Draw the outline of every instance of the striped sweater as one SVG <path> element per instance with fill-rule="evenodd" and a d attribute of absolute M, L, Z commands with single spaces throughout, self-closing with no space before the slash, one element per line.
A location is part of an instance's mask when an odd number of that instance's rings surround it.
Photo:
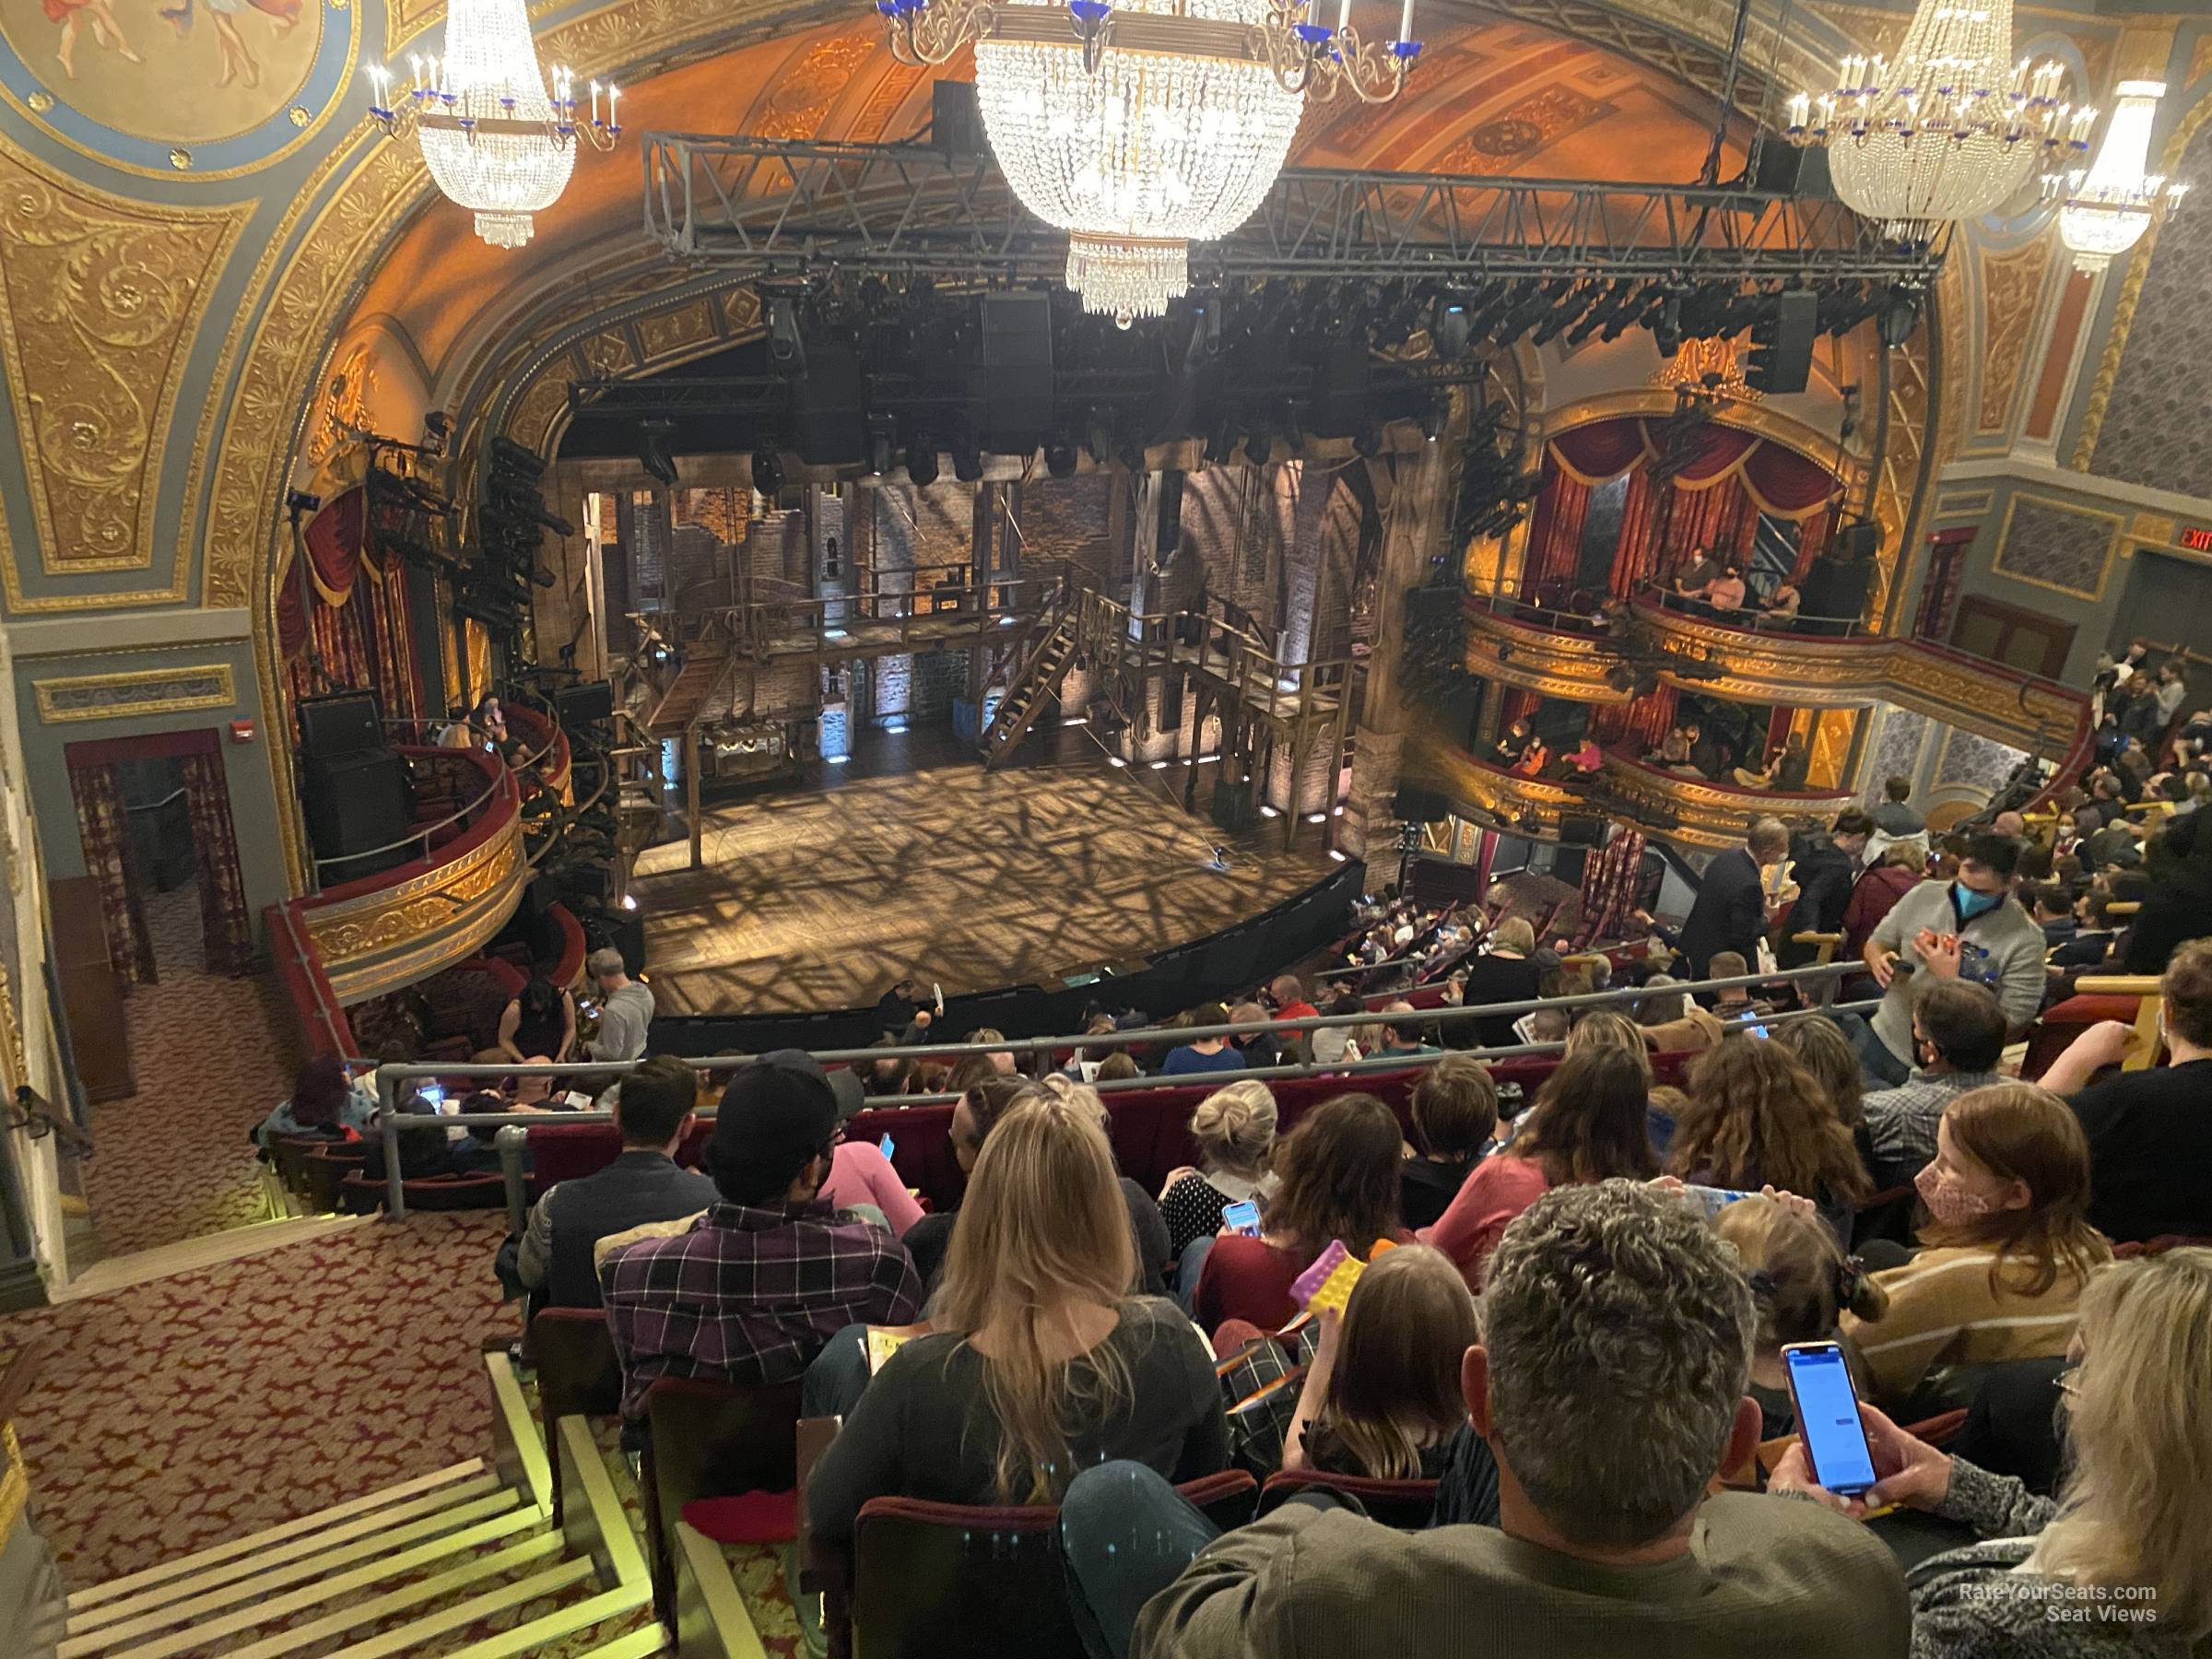
<path fill-rule="evenodd" d="M 1910 1397 L 1935 1368 L 2058 1356 L 2065 1352 L 2074 1334 L 2081 1279 L 2065 1273 L 2041 1296 L 2028 1296 L 2015 1287 L 2023 1270 L 2010 1264 L 1992 1287 L 1993 1250 L 1979 1245 L 1925 1249 L 1907 1265 L 1874 1276 L 1889 1295 L 1890 1306 L 1877 1322 L 1844 1315 L 1842 1329 L 1865 1360 L 1877 1403 L 1894 1406 Z"/>

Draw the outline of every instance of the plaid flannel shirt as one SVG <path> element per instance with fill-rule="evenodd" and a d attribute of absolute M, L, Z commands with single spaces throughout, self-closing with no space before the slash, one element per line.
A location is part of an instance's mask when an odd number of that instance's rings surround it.
<path fill-rule="evenodd" d="M 1933 1074 L 1915 1068 L 1906 1084 L 1864 1095 L 1863 1114 L 1874 1159 L 1877 1185 L 1886 1187 L 1910 1181 L 1937 1154 L 1937 1126 L 1947 1105 L 1962 1092 L 2009 1080 L 1997 1072 Z"/>
<path fill-rule="evenodd" d="M 688 1232 L 617 1248 L 601 1263 L 601 1286 L 608 1326 L 625 1372 L 624 1414 L 641 1416 L 645 1393 L 660 1376 L 707 1377 L 744 1384 L 770 1384 L 796 1379 L 838 1330 L 855 1324 L 903 1324 L 918 1318 L 924 1292 L 908 1253 L 888 1232 L 851 1214 L 818 1205 L 796 1211 L 723 1204 L 712 1206 Z"/>

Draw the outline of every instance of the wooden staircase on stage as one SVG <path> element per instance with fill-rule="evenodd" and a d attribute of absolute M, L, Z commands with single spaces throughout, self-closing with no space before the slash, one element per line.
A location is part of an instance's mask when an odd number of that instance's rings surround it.
<path fill-rule="evenodd" d="M 554 1427 L 565 1501 L 557 1522 L 546 1441 L 507 1357 L 488 1354 L 498 1444 L 493 1463 L 473 1458 L 269 1529 L 70 1594 L 61 1659 L 164 1659 L 218 1653 L 239 1659 L 398 1659 L 443 1654 L 453 1659 L 632 1659 L 677 1650 L 653 1612 L 651 1577 L 633 1519 L 619 1498 L 611 1466 L 584 1418 L 562 1418 Z M 693 1659 L 750 1659 L 763 1649 L 731 1587 L 713 1629 L 682 1650 Z"/>
<path fill-rule="evenodd" d="M 979 742 L 987 770 L 994 770 L 1027 735 L 1049 700 L 1056 700 L 1061 681 L 1073 657 L 1076 645 L 1075 610 L 1063 602 L 1038 620 L 1043 631 L 1005 692 Z"/>
<path fill-rule="evenodd" d="M 643 729 L 655 737 L 676 736 L 684 733 L 717 688 L 731 662 L 725 654 L 698 654 L 686 658 L 676 677 L 643 722 Z"/>

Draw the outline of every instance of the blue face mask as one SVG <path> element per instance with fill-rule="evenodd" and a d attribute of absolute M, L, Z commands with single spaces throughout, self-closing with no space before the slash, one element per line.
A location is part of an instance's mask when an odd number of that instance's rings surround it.
<path fill-rule="evenodd" d="M 1952 887 L 1952 898 L 1955 909 L 1962 923 L 1996 908 L 2003 900 L 2003 895 L 1982 893 L 1969 888 L 1962 882 L 1955 881 Z"/>

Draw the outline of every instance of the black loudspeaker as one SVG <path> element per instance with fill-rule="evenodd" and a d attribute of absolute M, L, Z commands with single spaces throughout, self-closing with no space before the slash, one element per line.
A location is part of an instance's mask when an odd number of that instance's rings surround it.
<path fill-rule="evenodd" d="M 1424 586 L 1409 587 L 1405 593 L 1405 626 L 1409 635 L 1421 631 L 1424 627 L 1457 620 L 1463 597 L 1456 588 Z"/>
<path fill-rule="evenodd" d="M 1256 820 L 1255 794 L 1253 781 L 1247 779 L 1241 782 L 1217 781 L 1214 784 L 1210 813 L 1214 822 L 1224 830 L 1235 832 L 1253 829 Z"/>
<path fill-rule="evenodd" d="M 1834 195 L 1827 149 L 1817 146 L 1801 148 L 1785 142 L 1770 139 L 1761 145 L 1751 187 L 1757 193 L 1808 199 L 1831 199 Z"/>
<path fill-rule="evenodd" d="M 1868 522 L 1849 524 L 1842 527 L 1837 538 L 1837 549 L 1845 558 L 1854 559 L 1871 559 L 1879 552 L 1881 535 L 1878 523 Z"/>
<path fill-rule="evenodd" d="M 1753 325 L 1744 380 L 1750 388 L 1767 394 L 1802 394 L 1807 387 L 1814 347 L 1818 335 L 1818 295 L 1809 289 L 1788 289 L 1775 296 L 1775 312 Z"/>
<path fill-rule="evenodd" d="M 1041 445 L 1052 428 L 1053 417 L 1053 371 L 1050 295 L 1041 292 L 985 293 L 981 301 L 981 339 L 971 398 L 975 429 L 982 449 L 998 453 L 1025 454 Z"/>
<path fill-rule="evenodd" d="M 1559 841 L 1562 845 L 1575 847 L 1595 847 L 1603 843 L 1607 822 L 1604 817 L 1593 814 L 1563 813 L 1560 819 Z"/>
<path fill-rule="evenodd" d="M 1393 811 L 1401 822 L 1430 823 L 1450 816 L 1450 804 L 1441 793 L 1425 785 L 1402 783 L 1394 795 Z"/>
<path fill-rule="evenodd" d="M 1349 437 L 1358 433 L 1369 418 L 1369 394 L 1372 378 L 1370 351 L 1363 335 L 1360 339 L 1336 339 L 1330 344 L 1324 363 L 1318 401 L 1312 419 L 1312 429 L 1321 436 Z"/>
<path fill-rule="evenodd" d="M 414 849 L 406 846 L 368 859 L 353 856 L 400 842 L 412 827 L 412 801 L 407 771 L 403 758 L 388 749 L 372 748 L 334 757 L 311 755 L 302 762 L 301 793 L 310 841 L 319 860 L 345 859 L 324 869 L 324 886 L 353 880 L 406 861 Z"/>
<path fill-rule="evenodd" d="M 974 82 L 942 79 L 933 82 L 930 135 L 932 147 L 950 156 L 975 156 L 982 152 L 985 136 Z"/>
<path fill-rule="evenodd" d="M 805 371 L 790 386 L 789 403 L 794 450 L 809 465 L 843 466 L 861 462 L 866 444 L 865 372 L 857 351 L 847 346 L 818 343 L 805 359 Z"/>
<path fill-rule="evenodd" d="M 374 691 L 346 691 L 300 700 L 297 705 L 301 757 L 333 759 L 382 747 L 381 706 Z"/>
<path fill-rule="evenodd" d="M 583 724 L 611 720 L 615 709 L 611 682 L 607 680 L 581 682 L 562 687 L 556 692 L 554 700 L 557 716 L 563 726 Z"/>

